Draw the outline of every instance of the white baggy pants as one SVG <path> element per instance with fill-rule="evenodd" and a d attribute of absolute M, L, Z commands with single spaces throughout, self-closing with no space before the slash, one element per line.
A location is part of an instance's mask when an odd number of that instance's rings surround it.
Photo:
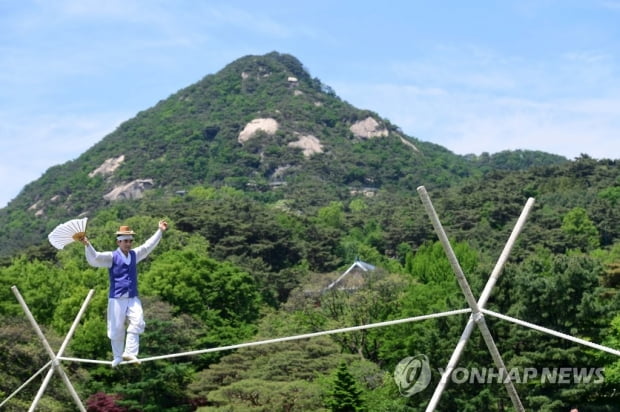
<path fill-rule="evenodd" d="M 108 302 L 107 325 L 107 334 L 111 341 L 113 355 L 115 359 L 120 359 L 124 354 L 128 354 L 137 357 L 139 350 L 139 335 L 144 331 L 145 325 L 143 317 L 143 311 L 141 302 L 138 297 L 131 298 L 127 297 L 122 297 L 118 298 L 109 298 Z M 125 340 L 125 328 L 126 321 L 128 322 L 126 341 Z"/>

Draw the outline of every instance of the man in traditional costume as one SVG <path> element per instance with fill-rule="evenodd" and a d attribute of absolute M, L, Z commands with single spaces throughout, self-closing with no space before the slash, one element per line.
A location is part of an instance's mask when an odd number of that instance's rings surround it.
<path fill-rule="evenodd" d="M 85 236 L 81 241 L 85 246 L 85 255 L 88 263 L 94 267 L 105 267 L 109 269 L 110 288 L 108 298 L 107 323 L 107 334 L 110 339 L 113 354 L 112 367 L 115 367 L 124 360 L 138 362 L 139 342 L 139 336 L 144 330 L 145 326 L 142 305 L 138 295 L 138 280 L 137 263 L 147 257 L 158 244 L 168 226 L 167 222 L 161 220 L 158 225 L 158 229 L 144 244 L 132 249 L 134 231 L 128 226 L 121 226 L 116 233 L 116 240 L 118 247 L 114 252 L 97 252 Z M 125 334 L 125 325 L 127 321 L 128 325 Z"/>

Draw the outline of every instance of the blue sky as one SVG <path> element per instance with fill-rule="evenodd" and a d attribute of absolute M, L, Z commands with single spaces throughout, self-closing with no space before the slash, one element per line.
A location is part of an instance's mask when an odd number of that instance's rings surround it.
<path fill-rule="evenodd" d="M 596 158 L 620 159 L 620 0 L 563 0 L 443 1 L 399 0 L 372 2 L 361 0 L 263 1 L 137 0 L 0 0 L 0 208 L 6 205 L 25 185 L 41 176 L 48 168 L 76 158 L 124 121 L 242 56 L 259 55 L 275 51 L 295 55 L 312 75 L 334 89 L 338 96 L 359 108 L 373 110 L 418 139 L 439 144 L 458 154 L 494 152 L 510 149 L 541 150 L 574 158 L 584 153 Z"/>

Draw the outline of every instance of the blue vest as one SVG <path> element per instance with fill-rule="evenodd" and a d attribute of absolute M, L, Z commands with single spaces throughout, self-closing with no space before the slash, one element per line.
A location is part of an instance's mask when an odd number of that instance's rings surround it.
<path fill-rule="evenodd" d="M 126 264 L 124 261 L 124 257 L 121 251 L 117 249 L 113 253 L 113 263 L 109 270 L 110 289 L 109 294 L 109 298 L 117 298 L 127 293 L 130 298 L 138 296 L 137 279 L 137 269 L 136 254 L 133 250 L 129 252 L 130 258 L 130 263 Z"/>

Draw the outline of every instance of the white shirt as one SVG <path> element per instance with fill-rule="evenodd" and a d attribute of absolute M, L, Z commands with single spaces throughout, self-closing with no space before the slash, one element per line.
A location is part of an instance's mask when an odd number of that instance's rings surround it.
<path fill-rule="evenodd" d="M 113 261 L 113 251 L 105 252 L 99 252 L 95 250 L 93 246 L 89 243 L 85 248 L 85 253 L 87 261 L 92 267 L 104 267 L 111 268 Z M 132 250 L 136 253 L 136 264 L 147 257 L 158 244 L 162 237 L 162 232 L 159 228 L 154 234 L 141 245 Z M 127 264 L 130 263 L 130 255 L 125 256 L 124 253 L 120 253 Z"/>

